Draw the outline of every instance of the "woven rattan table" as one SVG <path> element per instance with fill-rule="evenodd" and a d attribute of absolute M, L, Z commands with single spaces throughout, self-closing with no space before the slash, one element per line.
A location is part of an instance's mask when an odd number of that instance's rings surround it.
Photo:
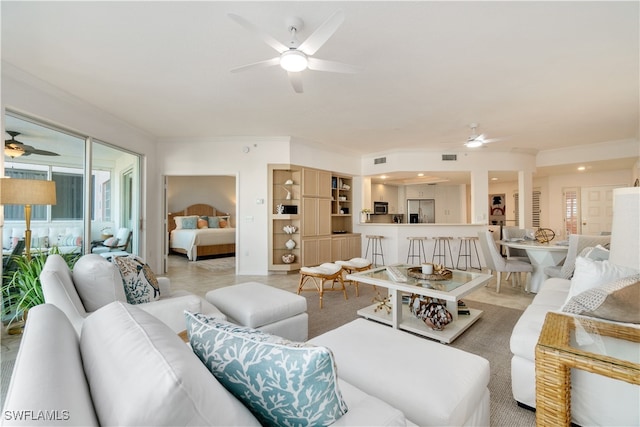
<path fill-rule="evenodd" d="M 571 421 L 570 372 L 572 368 L 586 371 L 633 384 L 640 385 L 640 364 L 636 361 L 624 360 L 607 355 L 589 352 L 573 346 L 571 338 L 576 329 L 576 324 L 587 333 L 640 343 L 640 329 L 627 326 L 619 323 L 604 322 L 593 318 L 573 317 L 551 312 L 546 315 L 545 322 L 536 347 L 535 363 L 536 367 L 536 421 L 538 426 L 569 426 Z"/>

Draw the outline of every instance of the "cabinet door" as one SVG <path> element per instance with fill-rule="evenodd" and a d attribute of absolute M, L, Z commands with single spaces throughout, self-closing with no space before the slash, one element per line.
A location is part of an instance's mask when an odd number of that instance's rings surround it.
<path fill-rule="evenodd" d="M 314 198 L 305 197 L 302 201 L 302 226 L 301 233 L 302 237 L 307 237 L 314 236 L 318 235 L 318 214 L 319 216 L 318 207 L 318 199 Z"/>
<path fill-rule="evenodd" d="M 332 241 L 331 237 L 318 238 L 318 264 L 326 263 L 331 261 L 331 249 Z"/>
<path fill-rule="evenodd" d="M 332 262 L 339 260 L 344 260 L 351 259 L 346 257 L 347 241 L 346 237 L 332 237 L 332 245 L 331 258 Z"/>
<path fill-rule="evenodd" d="M 346 255 L 345 259 L 349 259 L 358 257 L 362 257 L 362 252 L 361 245 L 362 247 L 361 239 L 361 235 L 356 235 L 350 237 L 346 239 Z"/>
<path fill-rule="evenodd" d="M 317 217 L 318 221 L 317 234 L 320 235 L 331 235 L 332 229 L 331 206 L 331 199 L 317 199 L 318 205 L 317 211 L 318 209 Z"/>
<path fill-rule="evenodd" d="M 317 170 L 305 168 L 302 172 L 302 195 L 305 196 L 318 197 L 318 188 L 319 176 Z"/>
<path fill-rule="evenodd" d="M 318 197 L 327 198 L 331 198 L 331 182 L 332 176 L 330 172 L 324 171 L 318 171 L 318 179 L 317 177 L 318 186 L 317 193 Z"/>

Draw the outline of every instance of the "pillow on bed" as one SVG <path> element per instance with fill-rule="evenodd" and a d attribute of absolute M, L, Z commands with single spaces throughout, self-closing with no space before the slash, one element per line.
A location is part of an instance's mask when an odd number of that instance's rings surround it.
<path fill-rule="evenodd" d="M 208 228 L 208 221 L 207 219 L 199 218 L 197 221 L 197 228 L 199 229 Z"/>
<path fill-rule="evenodd" d="M 225 219 L 221 218 L 219 222 L 219 227 L 222 228 L 227 228 L 228 226 L 228 221 Z"/>
<path fill-rule="evenodd" d="M 196 216 L 192 217 L 188 217 L 183 219 L 182 222 L 183 229 L 196 229 L 197 227 L 198 218 L 199 217 Z"/>
<path fill-rule="evenodd" d="M 198 217 L 199 216 L 175 216 L 174 219 L 176 225 L 176 229 L 181 229 L 185 228 L 183 223 L 185 219 L 192 218 L 196 219 L 196 222 Z"/>
<path fill-rule="evenodd" d="M 208 218 L 208 227 L 211 228 L 217 228 L 221 227 L 219 225 L 220 218 L 215 216 L 212 216 Z"/>

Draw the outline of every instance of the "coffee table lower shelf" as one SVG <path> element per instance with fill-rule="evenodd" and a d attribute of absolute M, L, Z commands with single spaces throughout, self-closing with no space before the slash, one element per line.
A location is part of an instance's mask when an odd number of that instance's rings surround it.
<path fill-rule="evenodd" d="M 414 333 L 448 344 L 452 342 L 482 316 L 483 311 L 474 309 L 469 309 L 470 315 L 459 315 L 457 319 L 449 324 L 441 331 L 435 331 L 425 325 L 423 321 L 419 319 L 410 312 L 408 305 L 402 303 L 402 318 L 398 326 L 399 329 Z M 367 319 L 393 326 L 392 312 L 388 313 L 384 310 L 375 311 L 379 304 L 374 304 L 359 310 L 357 314 Z"/>

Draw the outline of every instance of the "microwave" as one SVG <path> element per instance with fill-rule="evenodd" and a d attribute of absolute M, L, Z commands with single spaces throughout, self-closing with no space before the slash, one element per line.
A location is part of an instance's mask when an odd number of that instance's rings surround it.
<path fill-rule="evenodd" d="M 373 213 L 376 214 L 387 214 L 388 212 L 388 202 L 374 202 L 374 206 Z"/>

